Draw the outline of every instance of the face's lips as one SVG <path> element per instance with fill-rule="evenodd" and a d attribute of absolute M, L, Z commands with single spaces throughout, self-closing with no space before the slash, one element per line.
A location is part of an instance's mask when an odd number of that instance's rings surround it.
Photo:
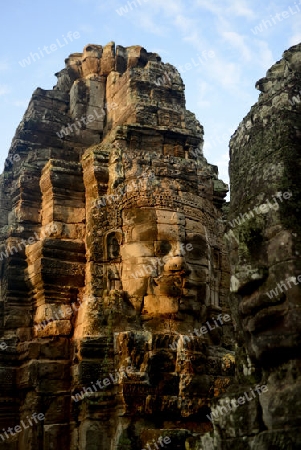
<path fill-rule="evenodd" d="M 266 275 L 247 282 L 242 285 L 238 291 L 238 294 L 244 298 L 239 305 L 239 314 L 242 320 L 243 325 L 245 329 L 254 334 L 260 331 L 270 329 L 282 320 L 288 308 L 284 304 L 286 300 L 286 294 L 282 293 L 278 296 L 274 298 L 269 298 L 267 294 L 268 290 L 266 286 L 268 278 Z"/>
<path fill-rule="evenodd" d="M 242 322 L 245 329 L 253 334 L 256 334 L 262 331 L 266 330 L 270 330 L 276 326 L 283 321 L 283 318 L 286 314 L 288 310 L 288 307 L 282 304 L 277 305 L 265 307 L 264 306 L 259 310 L 253 316 L 249 315 L 243 318 Z"/>
<path fill-rule="evenodd" d="M 279 305 L 284 303 L 286 299 L 285 293 L 283 293 L 279 296 L 273 299 L 270 299 L 265 292 L 259 292 L 257 291 L 250 295 L 240 302 L 239 308 L 240 316 L 244 317 L 256 314 L 260 310 Z"/>

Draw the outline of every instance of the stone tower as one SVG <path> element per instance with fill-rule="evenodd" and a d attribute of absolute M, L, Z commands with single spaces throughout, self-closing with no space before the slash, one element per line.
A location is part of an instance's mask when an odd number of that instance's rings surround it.
<path fill-rule="evenodd" d="M 234 375 L 233 344 L 227 304 L 229 272 L 222 236 L 221 211 L 227 188 L 217 177 L 217 168 L 207 163 L 202 153 L 203 129 L 193 114 L 185 108 L 184 85 L 176 69 L 162 62 L 159 56 L 137 46 L 124 48 L 111 43 L 105 46 L 87 45 L 82 53 L 70 54 L 53 90 L 36 89 L 16 133 L 0 180 L 1 272 L 1 358 L 0 448 L 12 450 L 50 450 L 56 448 L 67 450 L 136 450 L 162 444 L 172 449 L 198 448 L 204 433 L 213 428 L 207 417 L 211 398 L 225 391 Z"/>
<path fill-rule="evenodd" d="M 231 271 L 231 294 L 230 301 L 232 317 L 236 325 L 236 380 L 229 390 L 215 403 L 216 420 L 214 434 L 215 448 L 220 449 L 296 450 L 301 448 L 301 362 L 300 358 L 301 336 L 301 237 L 301 185 L 300 181 L 301 165 L 301 43 L 284 52 L 283 58 L 270 68 L 265 77 L 258 81 L 256 87 L 261 91 L 259 99 L 239 126 L 230 143 L 230 168 L 231 198 L 226 237 L 229 247 Z M 241 403 L 229 412 L 219 409 L 240 398 Z"/>

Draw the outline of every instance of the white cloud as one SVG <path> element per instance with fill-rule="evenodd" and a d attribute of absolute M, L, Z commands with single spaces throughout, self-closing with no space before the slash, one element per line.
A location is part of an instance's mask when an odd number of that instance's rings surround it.
<path fill-rule="evenodd" d="M 6 85 L 1 85 L 0 83 L 0 96 L 3 96 L 9 94 L 11 92 L 11 88 L 10 87 Z"/>
<path fill-rule="evenodd" d="M 203 81 L 199 81 L 198 86 L 198 96 L 197 105 L 202 108 L 205 107 L 207 108 L 211 106 L 212 95 L 214 95 L 214 90 L 207 82 Z M 210 97 L 210 98 L 207 97 L 211 96 Z"/>
<path fill-rule="evenodd" d="M 254 11 L 248 7 L 247 2 L 243 0 L 230 0 L 230 5 L 228 11 L 236 16 L 244 17 L 248 18 L 253 19 L 257 16 L 256 15 Z"/>
<path fill-rule="evenodd" d="M 257 16 L 254 11 L 250 8 L 245 0 L 224 0 L 218 5 L 211 0 L 196 0 L 196 5 L 207 10 L 216 15 L 221 17 L 227 15 L 227 16 L 242 17 L 252 19 Z"/>
<path fill-rule="evenodd" d="M 81 4 L 86 5 L 92 2 L 90 1 L 92 0 L 74 0 L 78 3 Z"/>
<path fill-rule="evenodd" d="M 222 7 L 220 7 L 216 5 L 210 0 L 196 0 L 196 6 L 206 9 L 212 13 L 218 15 L 220 15 L 222 11 Z"/>
<path fill-rule="evenodd" d="M 136 1 L 137 7 L 130 11 L 123 17 L 127 17 L 137 25 L 142 28 L 147 32 L 166 37 L 169 31 L 168 23 L 161 25 L 157 25 L 165 21 L 162 18 L 162 13 L 168 18 L 175 18 L 171 24 L 175 26 L 175 22 L 179 22 L 177 24 L 180 28 L 187 27 L 186 22 L 192 20 L 183 16 L 184 6 L 181 0 L 166 0 L 163 2 L 160 0 L 152 0 L 147 3 L 138 4 L 137 0 Z M 125 7 L 128 3 L 124 2 L 123 6 Z M 120 2 L 119 7 L 122 6 Z M 183 23 L 179 20 L 182 19 Z"/>
<path fill-rule="evenodd" d="M 0 70 L 1 72 L 4 71 L 8 70 L 10 67 L 9 63 L 5 60 L 0 60 Z"/>
<path fill-rule="evenodd" d="M 266 41 L 258 40 L 254 40 L 255 45 L 259 48 L 255 49 L 254 62 L 265 71 L 275 63 L 275 59 L 273 56 L 272 52 L 269 47 L 268 43 Z"/>
<path fill-rule="evenodd" d="M 236 63 L 227 61 L 220 58 L 213 58 L 210 68 L 210 73 L 212 77 L 216 79 L 223 87 L 227 89 L 231 89 L 235 88 L 241 84 L 242 69 L 240 65 Z"/>
<path fill-rule="evenodd" d="M 197 25 L 196 21 L 191 19 L 192 18 L 187 17 L 182 14 L 177 14 L 174 20 L 174 24 L 184 33 L 191 32 L 192 29 L 195 29 L 196 25 Z"/>
<path fill-rule="evenodd" d="M 294 21 L 292 29 L 292 34 L 289 40 L 289 44 L 288 45 L 289 47 L 300 43 L 301 41 L 301 18 L 299 14 L 298 16 L 294 16 Z"/>
<path fill-rule="evenodd" d="M 94 33 L 95 31 L 94 27 L 88 24 L 82 24 L 79 26 L 79 30 L 83 32 L 83 33 L 90 34 Z"/>
<path fill-rule="evenodd" d="M 289 43 L 289 47 L 297 44 L 301 43 L 301 31 L 297 32 L 290 38 Z"/>
<path fill-rule="evenodd" d="M 163 3 L 162 0 L 151 0 L 151 5 L 152 9 L 155 8 L 161 10 L 163 10 L 166 16 L 171 17 L 183 13 L 184 8 L 185 8 L 183 3 L 182 0 L 165 0 Z"/>
<path fill-rule="evenodd" d="M 239 50 L 243 59 L 246 61 L 250 61 L 252 58 L 252 54 L 250 48 L 245 44 L 244 40 L 245 40 L 244 36 L 241 35 L 233 31 L 223 31 L 222 34 L 223 38 L 231 44 L 231 46 Z"/>
<path fill-rule="evenodd" d="M 13 101 L 12 104 L 13 106 L 25 108 L 28 106 L 28 101 L 20 100 L 16 100 L 18 101 Z"/>
<path fill-rule="evenodd" d="M 191 33 L 184 37 L 183 36 L 183 41 L 186 42 L 190 43 L 197 51 L 203 51 L 208 50 L 206 51 L 213 50 L 199 34 L 197 31 L 192 31 Z"/>
<path fill-rule="evenodd" d="M 143 11 L 138 10 L 133 13 L 133 18 L 135 23 L 136 23 L 147 32 L 155 34 L 155 35 L 163 37 L 166 36 L 168 29 L 166 26 L 159 26 L 157 21 L 155 19 L 151 18 L 149 14 L 147 14 Z"/>

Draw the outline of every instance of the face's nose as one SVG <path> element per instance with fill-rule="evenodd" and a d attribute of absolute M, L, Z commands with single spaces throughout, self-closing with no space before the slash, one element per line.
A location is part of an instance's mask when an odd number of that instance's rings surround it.
<path fill-rule="evenodd" d="M 173 246 L 173 250 L 170 253 L 171 256 L 174 257 L 182 257 L 184 256 L 186 252 L 185 249 L 185 245 L 183 243 L 179 242 L 177 242 L 176 245 Z"/>
<path fill-rule="evenodd" d="M 164 270 L 167 272 L 176 272 L 183 271 L 185 268 L 185 261 L 183 257 L 179 256 L 174 256 L 176 257 L 171 257 L 166 263 L 164 267 Z"/>

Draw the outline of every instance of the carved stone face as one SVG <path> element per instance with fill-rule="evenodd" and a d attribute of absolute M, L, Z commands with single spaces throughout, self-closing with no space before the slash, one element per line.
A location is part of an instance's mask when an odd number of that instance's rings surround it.
<path fill-rule="evenodd" d="M 115 221 L 116 227 L 109 230 L 106 239 L 106 260 L 109 266 L 107 278 L 111 280 L 107 284 L 109 290 L 118 285 L 116 272 L 118 272 L 121 288 L 125 296 L 140 316 L 150 324 L 152 318 L 178 321 L 175 329 L 180 330 L 178 324 L 183 323 L 183 331 L 193 330 L 193 325 L 205 323 L 208 318 L 209 307 L 219 307 L 222 275 L 221 246 L 221 235 L 214 226 L 212 203 L 198 195 L 197 165 L 194 161 L 154 157 L 150 153 L 125 157 L 123 151 L 112 153 L 108 182 L 111 198 L 116 197 L 116 205 L 110 205 L 110 217 L 114 217 L 114 211 L 121 210 L 120 217 Z M 180 163 L 187 166 L 187 170 L 182 169 L 183 176 L 181 182 L 173 175 Z M 156 172 L 159 163 L 163 176 Z M 170 172 L 170 177 L 166 176 L 166 166 Z M 159 327 L 160 331 L 164 330 L 163 321 Z M 157 320 L 154 329 L 158 329 Z M 122 194 L 116 196 L 116 191 Z"/>
<path fill-rule="evenodd" d="M 163 314 L 194 313 L 205 318 L 206 305 L 211 304 L 209 282 L 213 277 L 213 271 L 210 267 L 210 263 L 212 250 L 206 241 L 205 230 L 198 222 L 190 220 L 187 227 L 184 214 L 161 209 L 142 208 L 125 211 L 124 216 L 124 232 L 125 238 L 121 250 L 121 255 L 123 263 L 122 278 L 123 289 L 128 293 L 129 297 L 141 310 L 141 314 L 145 316 L 154 316 Z M 190 230 L 193 225 L 194 231 Z M 216 274 L 218 284 L 218 274 Z"/>
<path fill-rule="evenodd" d="M 154 405 L 160 404 L 160 411 L 171 415 L 176 414 L 183 418 L 198 412 L 208 403 L 207 397 L 214 394 L 216 381 L 223 370 L 223 359 L 229 351 L 223 349 L 211 359 L 211 347 L 222 344 L 222 327 L 213 328 L 205 336 L 199 333 L 201 326 L 214 314 L 222 312 L 223 296 L 227 292 L 228 278 L 222 276 L 222 235 L 215 222 L 220 214 L 215 207 L 223 197 L 220 192 L 213 198 L 214 185 L 210 177 L 210 168 L 191 158 L 175 157 L 158 152 L 136 150 L 133 140 L 133 149 L 128 150 L 122 142 L 110 155 L 107 177 L 104 181 L 110 201 L 98 203 L 106 206 L 100 219 L 101 226 L 105 225 L 103 258 L 104 266 L 104 305 L 114 311 L 111 323 L 114 330 L 114 350 L 118 356 L 119 367 L 131 366 L 122 390 L 126 411 L 155 413 Z M 167 143 L 165 151 L 173 150 L 173 144 Z"/>
<path fill-rule="evenodd" d="M 199 221 L 186 218 L 183 212 L 176 212 L 154 208 L 133 208 L 123 211 L 123 243 L 120 248 L 122 288 L 130 302 L 139 314 L 143 325 L 142 331 L 128 331 L 116 334 L 116 346 L 121 363 L 134 366 L 122 390 L 127 410 L 153 412 L 153 405 L 160 404 L 161 411 L 167 415 L 180 413 L 183 417 L 199 410 L 202 403 L 214 390 L 213 378 L 207 375 L 206 354 L 208 350 L 208 340 L 193 334 L 194 328 L 199 328 L 209 317 L 210 306 L 217 302 L 220 285 L 220 262 L 218 249 L 213 249 L 206 237 L 207 231 Z M 169 332 L 174 331 L 185 334 L 190 343 L 183 345 L 182 352 L 175 351 L 171 344 L 179 338 Z M 209 339 L 220 342 L 220 330 L 214 330 L 216 335 L 211 334 Z M 220 360 L 215 367 L 221 367 Z M 212 374 L 219 370 L 214 367 Z"/>
<path fill-rule="evenodd" d="M 262 364 L 278 365 L 282 359 L 299 357 L 301 336 L 301 285 L 297 278 L 301 273 L 301 190 L 300 175 L 301 169 L 300 146 L 300 102 L 294 103 L 291 96 L 299 90 L 300 56 L 300 46 L 294 46 L 284 54 L 284 58 L 269 69 L 266 76 L 256 84 L 261 93 L 258 100 L 241 123 L 230 141 L 230 162 L 229 169 L 231 184 L 231 195 L 229 224 L 227 232 L 230 241 L 232 278 L 231 288 L 233 294 L 231 303 L 245 334 L 245 340 L 250 354 Z M 231 237 L 231 226 L 234 236 Z"/>
<path fill-rule="evenodd" d="M 230 256 L 233 275 L 231 279 L 231 290 L 234 296 L 238 317 L 246 336 L 247 345 L 250 355 L 265 362 L 272 358 L 275 362 L 280 361 L 283 356 L 293 356 L 300 344 L 301 330 L 301 297 L 300 282 L 297 277 L 301 272 L 298 268 L 298 253 L 297 249 L 300 245 L 300 238 L 292 229 L 288 229 L 283 221 L 283 216 L 289 207 L 290 195 L 286 194 L 286 200 L 282 195 L 278 197 L 267 197 L 264 207 L 262 202 L 255 200 L 247 215 L 240 215 L 245 219 L 226 234 L 231 243 L 231 249 Z"/>

